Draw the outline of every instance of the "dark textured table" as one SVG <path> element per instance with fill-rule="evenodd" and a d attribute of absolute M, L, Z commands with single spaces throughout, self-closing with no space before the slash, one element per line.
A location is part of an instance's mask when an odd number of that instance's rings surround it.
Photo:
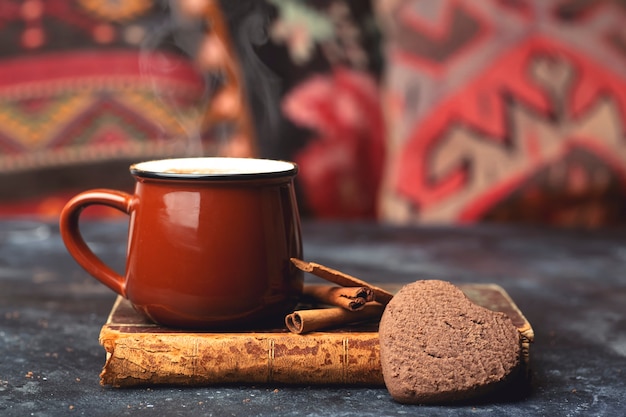
<path fill-rule="evenodd" d="M 116 295 L 84 272 L 66 253 L 55 224 L 26 222 L 0 222 L 0 416 L 64 416 L 68 415 L 105 416 L 143 415 L 272 416 L 389 416 L 412 415 L 451 416 L 469 415 L 570 416 L 622 416 L 626 410 L 626 230 L 588 232 L 495 226 L 459 228 L 399 228 L 372 224 L 304 223 L 303 228 L 305 259 L 327 265 L 375 283 L 394 282 L 407 283 L 419 279 L 443 279 L 458 283 L 496 283 L 504 286 L 534 327 L 536 341 L 531 348 L 532 379 L 528 396 L 515 401 L 451 406 L 408 406 L 395 403 L 384 388 L 252 386 L 221 386 L 197 388 L 157 387 L 119 390 L 100 386 L 98 376 L 104 361 L 104 351 L 98 343 L 98 334 Z M 85 223 L 84 234 L 96 253 L 121 272 L 124 267 L 126 223 Z"/>

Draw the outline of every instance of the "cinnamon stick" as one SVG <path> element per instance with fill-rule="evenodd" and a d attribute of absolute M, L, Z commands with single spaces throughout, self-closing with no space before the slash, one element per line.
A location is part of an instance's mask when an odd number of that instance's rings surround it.
<path fill-rule="evenodd" d="M 323 279 L 344 287 L 366 287 L 371 289 L 374 295 L 374 300 L 384 305 L 385 305 L 393 298 L 393 294 L 378 287 L 370 285 L 366 282 L 352 276 L 316 263 L 303 261 L 296 258 L 291 258 L 292 263 L 302 271 L 311 273 Z"/>
<path fill-rule="evenodd" d="M 325 304 L 344 308 L 351 311 L 357 311 L 363 308 L 368 301 L 373 301 L 374 295 L 370 288 L 366 287 L 343 287 L 324 285 L 305 285 L 303 289 L 303 301 L 310 301 L 314 303 Z"/>
<path fill-rule="evenodd" d="M 360 311 L 349 311 L 341 307 L 326 308 L 307 310 L 298 310 L 286 316 L 285 321 L 287 328 L 294 333 L 301 334 L 311 332 L 322 329 L 340 327 L 346 325 L 380 318 L 384 310 L 384 306 L 376 302 L 368 302 Z"/>

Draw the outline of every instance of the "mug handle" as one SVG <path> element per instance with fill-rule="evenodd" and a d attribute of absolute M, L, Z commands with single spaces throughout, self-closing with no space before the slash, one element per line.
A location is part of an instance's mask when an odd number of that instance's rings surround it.
<path fill-rule="evenodd" d="M 80 193 L 72 198 L 64 207 L 61 212 L 59 225 L 62 238 L 68 251 L 85 270 L 115 292 L 126 298 L 126 279 L 117 273 L 96 256 L 84 241 L 79 229 L 79 220 L 81 212 L 90 205 L 105 205 L 129 214 L 134 200 L 134 196 L 120 191 L 104 189 L 95 189 Z"/>

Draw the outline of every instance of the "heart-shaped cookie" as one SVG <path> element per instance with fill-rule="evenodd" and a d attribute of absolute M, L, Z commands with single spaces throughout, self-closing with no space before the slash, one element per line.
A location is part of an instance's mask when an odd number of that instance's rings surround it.
<path fill-rule="evenodd" d="M 419 404 L 451 402 L 471 399 L 488 393 L 508 381 L 521 367 L 521 348 L 519 331 L 506 314 L 489 310 L 474 303 L 457 287 L 448 282 L 436 280 L 422 280 L 403 286 L 386 307 L 380 322 L 379 332 L 381 365 L 385 383 L 392 397 L 398 402 Z"/>

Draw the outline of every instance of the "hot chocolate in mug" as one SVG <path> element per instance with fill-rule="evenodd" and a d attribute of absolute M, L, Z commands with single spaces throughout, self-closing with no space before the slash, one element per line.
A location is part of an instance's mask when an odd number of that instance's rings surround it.
<path fill-rule="evenodd" d="M 143 162 L 131 166 L 130 171 L 136 181 L 135 192 L 131 194 L 113 190 L 97 189 L 78 194 L 68 202 L 62 211 L 60 221 L 61 234 L 68 251 L 83 268 L 101 282 L 130 301 L 136 309 L 161 325 L 189 328 L 261 327 L 281 322 L 295 306 L 302 292 L 303 274 L 290 261 L 291 257 L 302 258 L 300 221 L 294 189 L 297 166 L 291 162 L 248 158 L 182 158 Z M 79 230 L 79 220 L 82 209 L 93 204 L 107 205 L 130 215 L 126 271 L 122 277 L 95 255 L 85 242 Z"/>

